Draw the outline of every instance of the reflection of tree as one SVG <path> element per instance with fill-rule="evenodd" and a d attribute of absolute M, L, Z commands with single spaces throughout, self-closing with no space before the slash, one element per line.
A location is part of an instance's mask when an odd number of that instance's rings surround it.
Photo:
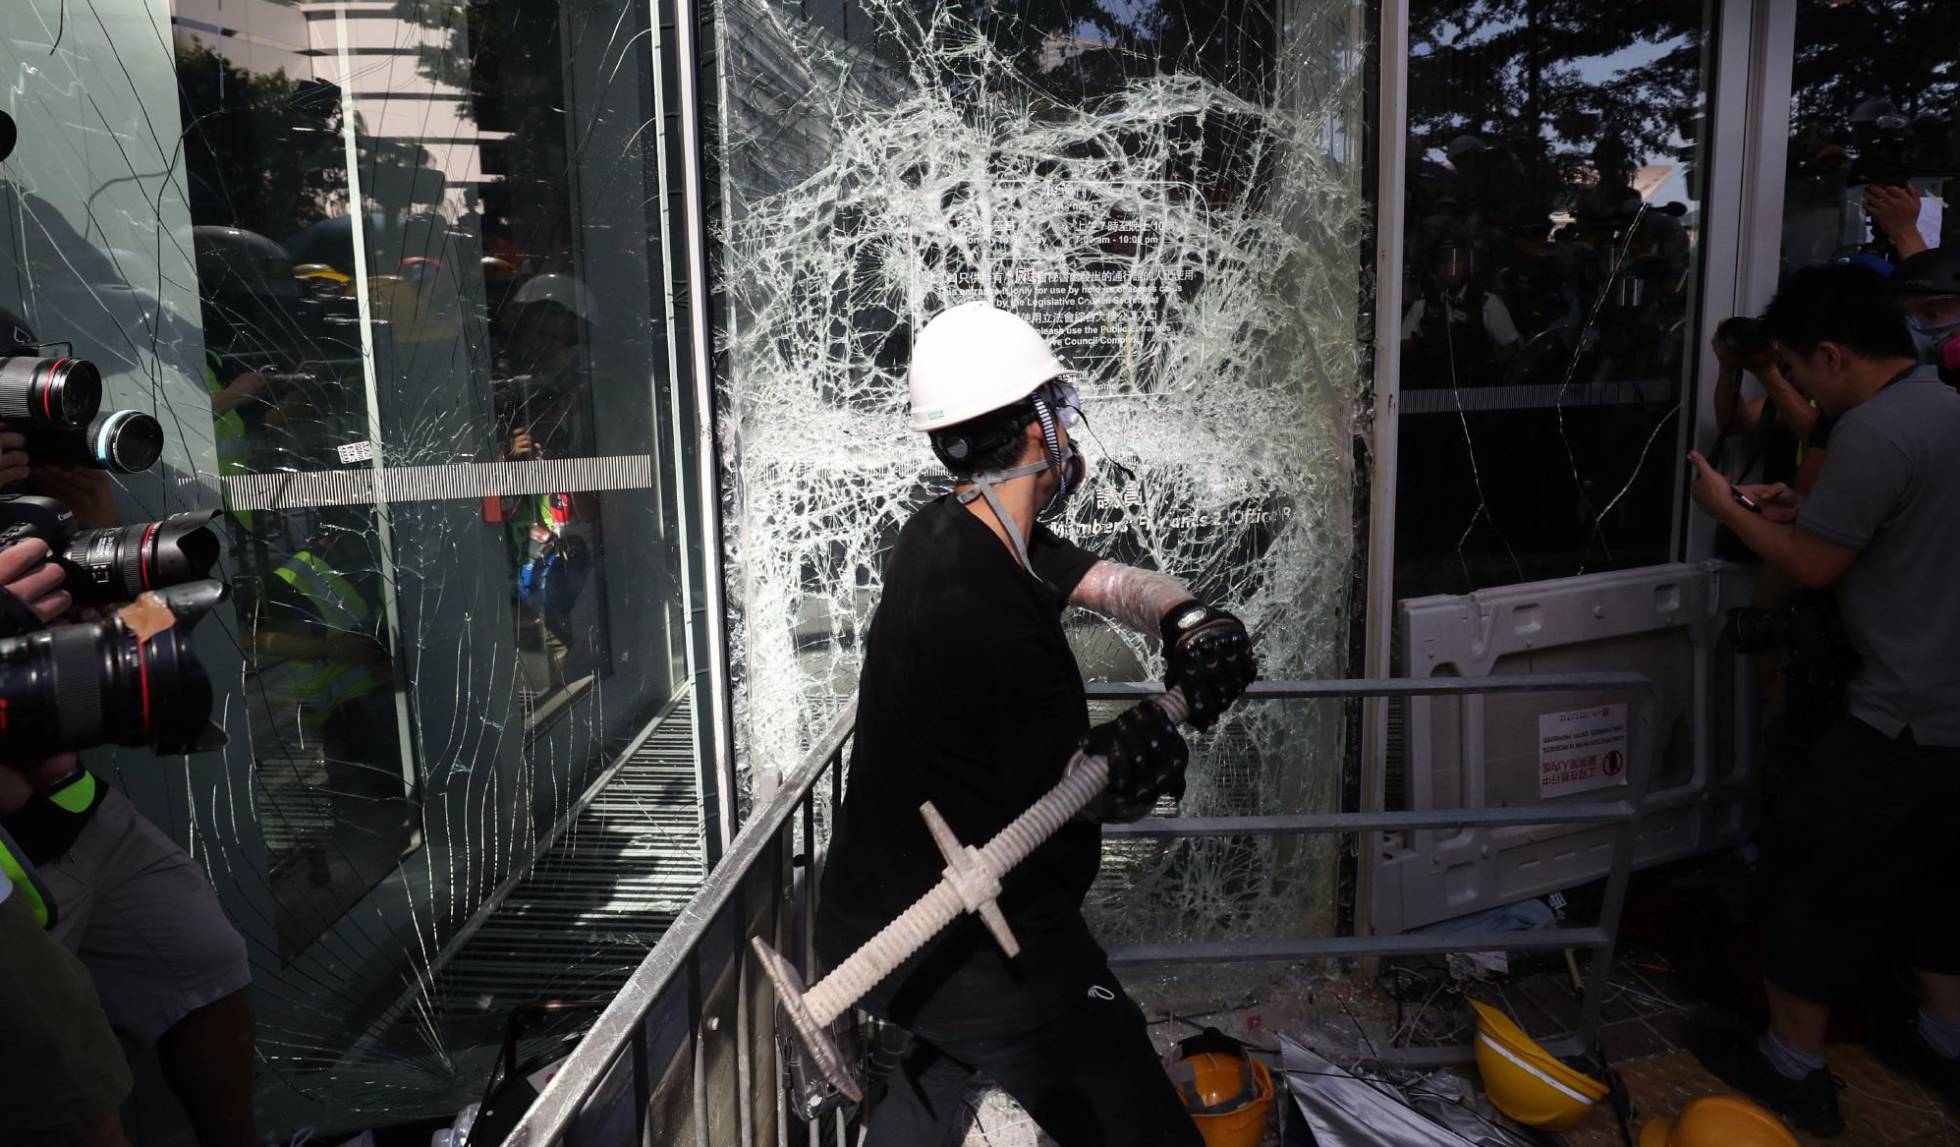
<path fill-rule="evenodd" d="M 1420 156 L 1422 147 L 1443 149 L 1458 135 L 1472 135 L 1516 160 L 1533 188 L 1568 182 L 1577 171 L 1603 165 L 1622 169 L 1607 175 L 1623 179 L 1644 156 L 1676 152 L 1685 164 L 1692 157 L 1695 118 L 1701 106 L 1703 4 L 1696 0 L 1649 0 L 1643 3 L 1602 4 L 1595 0 L 1414 0 L 1410 15 L 1410 154 Z M 1653 59 L 1617 68 L 1600 58 L 1643 44 L 1654 49 Z"/>
<path fill-rule="evenodd" d="M 338 92 L 332 85 L 290 79 L 283 70 L 267 74 L 248 73 L 201 43 L 178 48 L 177 69 L 181 111 L 185 125 L 184 166 L 189 175 L 191 211 L 196 224 L 228 224 L 278 236 L 323 218 L 346 187 Z"/>
<path fill-rule="evenodd" d="M 1868 98 L 1887 97 L 1907 117 L 1929 112 L 1945 122 L 1950 133 L 1960 101 L 1960 72 L 1954 65 L 1956 46 L 1960 46 L 1960 5 L 1950 0 L 1906 0 L 1848 5 L 1821 0 L 1805 0 L 1799 6 L 1793 77 L 1790 135 L 1806 159 L 1821 145 L 1848 142 L 1851 112 Z"/>
<path fill-rule="evenodd" d="M 395 0 L 396 17 L 443 33 L 439 38 L 418 48 L 417 70 L 431 82 L 461 90 L 474 125 L 482 131 L 510 133 L 504 141 L 484 152 L 484 172 L 502 179 L 483 187 L 485 240 L 510 240 L 531 253 L 558 250 L 567 244 L 566 176 L 572 158 L 567 141 L 562 28 L 592 28 L 601 18 L 609 28 L 619 15 L 619 0 Z M 510 225 L 522 222 L 524 234 L 510 234 Z"/>

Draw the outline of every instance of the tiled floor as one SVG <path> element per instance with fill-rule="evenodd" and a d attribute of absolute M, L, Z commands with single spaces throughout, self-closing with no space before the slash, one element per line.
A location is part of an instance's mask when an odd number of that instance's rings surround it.
<path fill-rule="evenodd" d="M 1300 966 L 1223 979 L 1215 968 L 1189 978 L 1126 976 L 1126 986 L 1153 1021 L 1152 1033 L 1161 1049 L 1205 1023 L 1258 1047 L 1272 1047 L 1279 1032 L 1301 1040 L 1336 1062 L 1348 1066 L 1387 1046 L 1465 1046 L 1474 1032 L 1466 994 L 1506 1009 L 1532 1036 L 1548 1040 L 1570 1029 L 1579 1013 L 1579 995 L 1565 969 L 1542 961 L 1532 969 L 1464 987 L 1438 968 L 1368 979 Z M 1634 1135 L 1649 1118 L 1672 1117 L 1692 1098 L 1730 1092 L 1685 1049 L 1690 1014 L 1703 1006 L 1661 955 L 1624 948 L 1603 1007 L 1602 1046 L 1627 1083 L 1636 1108 Z M 1945 1108 L 1916 1083 L 1890 1072 L 1861 1043 L 1832 1044 L 1827 1058 L 1844 1085 L 1839 1097 L 1848 1130 L 1835 1140 L 1798 1137 L 1808 1147 L 1960 1147 L 1960 1113 Z M 986 1099 L 968 1145 L 1027 1145 L 1045 1143 L 1012 1104 L 993 1094 Z M 1562 1136 L 1568 1147 L 1621 1147 L 1620 1131 L 1609 1109 L 1601 1106 L 1586 1124 Z"/>
<path fill-rule="evenodd" d="M 1647 1118 L 1673 1116 L 1693 1098 L 1732 1091 L 1684 1049 L 1690 1008 L 1679 980 L 1651 958 L 1634 951 L 1623 961 L 1610 986 L 1601 1038 L 1610 1060 L 1626 1081 L 1637 1111 L 1634 1133 Z M 1806 1144 L 1830 1143 L 1837 1147 L 1960 1147 L 1960 1113 L 1946 1108 L 1914 1081 L 1900 1076 L 1879 1062 L 1863 1044 L 1841 1043 L 1828 1048 L 1830 1067 L 1842 1082 L 1840 1101 L 1848 1130 L 1830 1141 L 1798 1136 Z M 1505 1002 L 1530 1033 L 1548 1036 L 1564 1029 L 1577 1008 L 1571 984 L 1555 974 L 1539 974 L 1504 983 L 1495 992 L 1476 991 L 1491 1002 Z M 1601 1107 L 1586 1124 L 1564 1136 L 1570 1147 L 1621 1147 L 1620 1133 L 1610 1111 Z"/>

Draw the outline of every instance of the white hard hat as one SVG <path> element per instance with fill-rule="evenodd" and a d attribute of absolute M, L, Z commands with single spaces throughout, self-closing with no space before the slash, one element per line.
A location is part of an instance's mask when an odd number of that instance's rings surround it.
<path fill-rule="evenodd" d="M 593 313 L 592 299 L 588 290 L 572 276 L 559 273 L 547 273 L 530 278 L 521 285 L 512 297 L 512 303 L 519 306 L 534 303 L 553 303 L 579 318 L 590 321 Z"/>
<path fill-rule="evenodd" d="M 962 423 L 1024 399 L 1044 383 L 1070 373 L 1036 329 L 1021 318 L 982 302 L 970 302 L 948 309 L 927 323 L 914 340 L 910 372 L 911 430 L 929 432 Z"/>

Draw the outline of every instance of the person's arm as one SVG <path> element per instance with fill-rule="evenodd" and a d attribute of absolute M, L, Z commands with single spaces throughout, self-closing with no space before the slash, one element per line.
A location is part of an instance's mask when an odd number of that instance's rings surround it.
<path fill-rule="evenodd" d="M 1722 436 L 1753 431 L 1759 422 L 1762 406 L 1760 400 L 1743 401 L 1740 386 L 1743 367 L 1741 361 L 1728 351 L 1718 335 L 1711 340 L 1711 346 L 1718 362 L 1718 371 L 1713 400 L 1713 414 L 1717 433 Z"/>
<path fill-rule="evenodd" d="M 1162 620 L 1174 608 L 1196 599 L 1181 582 L 1167 574 L 1106 561 L 1097 561 L 1083 576 L 1070 595 L 1068 603 L 1104 615 L 1139 633 L 1154 635 L 1158 633 Z"/>
<path fill-rule="evenodd" d="M 1520 334 L 1506 304 L 1496 293 L 1486 293 L 1482 319 L 1487 333 L 1493 341 L 1493 358 L 1500 363 L 1507 363 L 1516 359 L 1521 349 Z"/>
<path fill-rule="evenodd" d="M 1180 581 L 1165 574 L 1097 560 L 1070 592 L 1069 603 L 1100 612 L 1139 632 L 1159 634 L 1166 658 L 1165 687 L 1180 689 L 1189 705 L 1189 722 L 1206 731 L 1258 675 L 1256 663 L 1245 625 L 1230 613 L 1201 604 Z"/>
<path fill-rule="evenodd" d="M 1792 431 L 1799 442 L 1807 441 L 1818 418 L 1818 411 L 1805 396 L 1794 388 L 1773 361 L 1751 368 L 1751 372 L 1764 387 L 1768 400 L 1775 405 L 1778 415 Z"/>
<path fill-rule="evenodd" d="M 111 480 L 107 471 L 73 465 L 36 463 L 32 468 L 30 487 L 37 493 L 60 502 L 72 512 L 78 527 L 88 529 L 110 528 L 119 524 Z"/>
<path fill-rule="evenodd" d="M 257 371 L 245 371 L 237 376 L 212 397 L 212 407 L 214 415 L 221 416 L 260 397 L 267 390 L 267 378 Z"/>
<path fill-rule="evenodd" d="M 1900 260 L 1927 250 L 1926 243 L 1918 228 L 1920 208 L 1920 193 L 1917 188 L 1879 185 L 1867 186 L 1863 199 L 1863 205 L 1874 228 L 1890 239 Z"/>
<path fill-rule="evenodd" d="M 1732 485 L 1697 450 L 1688 455 L 1698 471 L 1691 488 L 1694 501 L 1719 523 L 1728 527 L 1748 548 L 1807 588 L 1824 588 L 1837 583 L 1859 551 L 1854 547 L 1824 539 L 1796 525 L 1778 521 L 1746 509 L 1734 500 Z"/>

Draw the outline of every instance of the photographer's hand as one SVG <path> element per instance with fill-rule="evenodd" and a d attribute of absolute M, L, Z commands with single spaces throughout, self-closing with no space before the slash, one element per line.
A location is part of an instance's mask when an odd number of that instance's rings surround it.
<path fill-rule="evenodd" d="M 36 463 L 32 470 L 32 487 L 36 492 L 59 501 L 73 513 L 77 526 L 86 529 L 111 528 L 119 523 L 109 474 L 105 471 L 68 465 Z"/>
<path fill-rule="evenodd" d="M 46 623 L 67 611 L 72 603 L 71 594 L 61 589 L 66 570 L 49 560 L 50 549 L 45 541 L 30 538 L 0 550 L 0 587 L 11 593 Z"/>
<path fill-rule="evenodd" d="M 25 434 L 14 431 L 0 431 L 0 486 L 26 479 L 29 475 L 29 459 L 26 449 L 27 440 Z"/>
<path fill-rule="evenodd" d="M 79 759 L 74 752 L 64 752 L 37 762 L 22 764 L 0 763 L 0 815 L 9 815 L 19 810 L 37 790 L 53 785 L 73 771 Z"/>

